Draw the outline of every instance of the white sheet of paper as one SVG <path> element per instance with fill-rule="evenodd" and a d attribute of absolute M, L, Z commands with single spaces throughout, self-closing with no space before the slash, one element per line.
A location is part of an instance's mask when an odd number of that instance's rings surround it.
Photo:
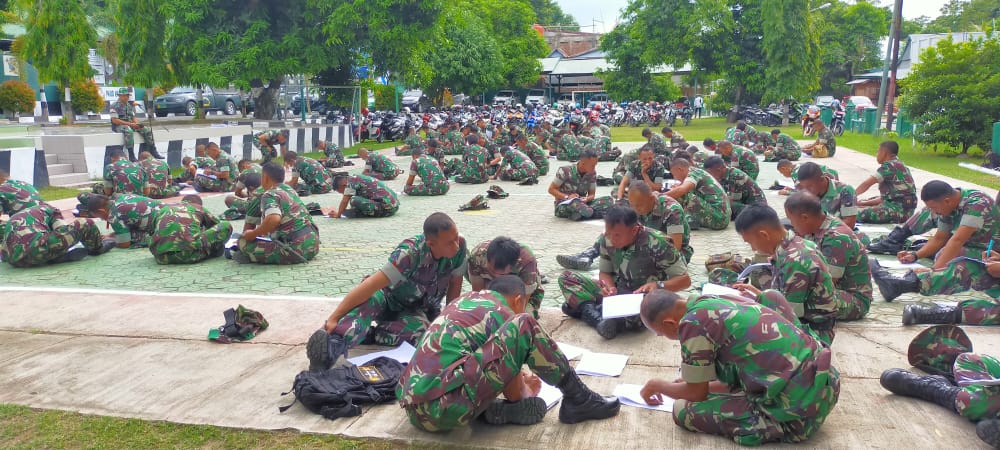
<path fill-rule="evenodd" d="M 605 353 L 591 353 L 584 353 L 575 369 L 578 374 L 584 375 L 597 376 L 616 377 L 620 375 L 624 369 L 628 359 L 628 355 Z"/>
<path fill-rule="evenodd" d="M 224 247 L 230 249 L 238 247 L 238 244 L 239 238 L 230 238 L 226 243 Z"/>
<path fill-rule="evenodd" d="M 187 188 L 189 189 L 180 190 L 178 194 L 182 196 L 187 195 L 197 195 L 198 193 L 195 189 L 191 188 Z"/>
<path fill-rule="evenodd" d="M 602 310 L 603 318 L 606 319 L 629 317 L 640 314 L 640 307 L 644 294 L 626 294 L 604 297 L 602 304 Z"/>
<path fill-rule="evenodd" d="M 416 350 L 412 345 L 404 341 L 403 344 L 393 349 L 382 351 L 374 352 L 350 358 L 348 358 L 348 361 L 356 365 L 362 365 L 378 357 L 384 356 L 398 361 L 405 364 L 408 364 L 412 358 Z"/>
<path fill-rule="evenodd" d="M 940 306 L 945 307 L 957 307 L 959 302 L 957 301 L 934 301 L 934 303 Z"/>
<path fill-rule="evenodd" d="M 561 202 L 557 205 L 568 205 L 574 201 L 577 200 L 579 200 L 579 197 L 573 197 L 575 198 L 568 199 Z"/>
<path fill-rule="evenodd" d="M 542 398 L 546 403 L 548 410 L 553 407 L 562 399 L 563 395 L 559 389 L 544 382 L 542 382 L 538 397 Z"/>
<path fill-rule="evenodd" d="M 662 396 L 663 403 L 660 405 L 650 405 L 645 402 L 640 394 L 642 385 L 630 384 L 621 384 L 615 387 L 613 393 L 624 405 L 647 409 L 666 412 L 672 412 L 672 408 L 674 399 L 666 396 Z"/>
<path fill-rule="evenodd" d="M 569 344 L 557 341 L 557 346 L 564 354 L 568 360 L 572 360 L 581 357 L 584 353 L 588 353 L 589 351 L 581 347 L 576 346 Z"/>
<path fill-rule="evenodd" d="M 882 226 L 870 225 L 865 225 L 859 224 L 855 226 L 859 232 L 870 233 L 888 234 L 892 231 L 887 228 Z"/>
<path fill-rule="evenodd" d="M 204 169 L 200 168 L 196 169 L 196 175 L 204 175 Z"/>
<path fill-rule="evenodd" d="M 772 265 L 769 263 L 755 263 L 751 264 L 747 267 L 738 275 L 737 280 L 743 280 L 747 277 L 754 271 L 763 268 L 769 267 Z"/>
<path fill-rule="evenodd" d="M 77 242 L 77 243 L 67 249 L 67 253 L 76 249 L 81 248 L 85 248 L 85 247 L 82 242 Z"/>
<path fill-rule="evenodd" d="M 742 296 L 741 292 L 735 289 L 726 286 L 710 283 L 705 283 L 702 288 L 702 295 L 727 295 Z"/>
<path fill-rule="evenodd" d="M 268 237 L 261 236 L 256 238 L 257 241 L 270 242 L 272 242 L 272 239 Z"/>
<path fill-rule="evenodd" d="M 927 268 L 919 263 L 902 263 L 897 260 L 879 260 L 879 264 L 883 267 L 889 269 L 914 269 Z"/>

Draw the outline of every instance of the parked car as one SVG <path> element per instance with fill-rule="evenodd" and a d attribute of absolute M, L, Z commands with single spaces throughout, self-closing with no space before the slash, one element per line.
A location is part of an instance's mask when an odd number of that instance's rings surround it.
<path fill-rule="evenodd" d="M 823 107 L 824 106 L 830 106 L 834 99 L 834 96 L 824 95 L 815 97 L 815 105 Z"/>
<path fill-rule="evenodd" d="M 847 101 L 854 104 L 857 110 L 862 110 L 868 107 L 876 107 L 872 100 L 865 96 L 850 96 Z"/>
<path fill-rule="evenodd" d="M 167 94 L 156 97 L 154 101 L 155 107 L 155 113 L 157 117 L 165 117 L 168 113 L 183 114 L 192 116 L 196 113 L 197 92 L 196 88 L 189 86 L 180 86 L 172 89 Z M 220 110 L 229 115 L 234 115 L 241 111 L 243 103 L 238 91 L 228 91 L 216 90 L 210 87 L 204 87 L 202 91 L 202 108 L 206 110 Z M 248 110 L 252 110 L 252 102 L 247 94 Z"/>
<path fill-rule="evenodd" d="M 428 97 L 419 89 L 414 89 L 412 90 L 408 90 L 403 93 L 400 103 L 402 107 L 409 107 L 414 112 L 423 112 L 432 105 Z"/>
<path fill-rule="evenodd" d="M 558 98 L 557 103 L 562 106 L 567 107 L 576 107 L 577 105 L 571 93 L 562 93 Z"/>
<path fill-rule="evenodd" d="M 609 100 L 607 94 L 601 93 L 593 95 L 590 99 L 587 104 L 587 108 L 592 108 L 598 104 L 606 104 Z"/>
<path fill-rule="evenodd" d="M 495 105 L 504 105 L 508 106 L 513 105 L 516 101 L 516 93 L 512 90 L 501 90 L 494 96 L 493 103 Z"/>
<path fill-rule="evenodd" d="M 545 93 L 545 90 L 541 89 L 531 89 L 525 99 L 525 104 L 531 104 L 536 105 L 548 104 L 549 102 L 548 98 Z"/>
<path fill-rule="evenodd" d="M 310 94 L 309 105 L 309 110 L 321 114 L 325 114 L 333 108 L 327 103 L 325 98 L 317 93 Z M 302 104 L 301 95 L 294 95 L 290 104 L 291 110 L 296 113 L 301 112 Z"/>

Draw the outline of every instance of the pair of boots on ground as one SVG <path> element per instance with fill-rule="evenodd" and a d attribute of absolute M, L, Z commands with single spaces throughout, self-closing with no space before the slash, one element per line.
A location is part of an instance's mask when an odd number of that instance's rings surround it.
<path fill-rule="evenodd" d="M 915 272 L 909 271 L 901 277 L 893 276 L 873 258 L 869 258 L 869 264 L 873 280 L 878 287 L 883 297 L 887 302 L 891 302 L 900 295 L 904 293 L 917 293 L 920 289 L 920 282 Z M 912 304 L 904 306 L 902 321 L 904 325 L 923 324 L 962 324 L 962 309 L 957 306 L 942 306 L 938 305 L 928 306 Z"/>
<path fill-rule="evenodd" d="M 68 262 L 76 262 L 81 260 L 88 256 L 97 256 L 109 252 L 117 246 L 116 240 L 112 239 L 104 239 L 100 248 L 96 250 L 89 250 L 83 247 L 78 247 L 72 248 L 58 258 L 50 262 L 54 264 Z"/>
<path fill-rule="evenodd" d="M 563 313 L 569 316 L 580 320 L 591 327 L 595 328 L 599 335 L 606 339 L 613 339 L 621 333 L 625 331 L 635 331 L 642 330 L 644 327 L 639 316 L 635 316 L 622 318 L 614 318 L 604 319 L 601 307 L 593 302 L 580 304 L 576 311 L 572 311 L 567 303 L 562 304 L 562 309 Z M 628 294 L 629 292 L 620 291 L 619 294 Z"/>
<path fill-rule="evenodd" d="M 559 415 L 559 421 L 570 424 L 591 420 L 597 420 L 609 418 L 619 414 L 620 402 L 615 396 L 603 396 L 589 389 L 571 368 L 556 386 L 563 394 Z M 542 421 L 548 409 L 544 399 L 537 397 L 529 397 L 519 401 L 511 402 L 499 399 L 495 399 L 480 416 L 486 422 L 494 425 L 511 424 L 531 425 Z M 310 336 L 306 348 L 310 371 L 321 371 L 329 369 L 342 357 L 346 359 L 348 350 L 347 344 L 342 336 L 328 333 L 323 329 L 319 329 Z"/>

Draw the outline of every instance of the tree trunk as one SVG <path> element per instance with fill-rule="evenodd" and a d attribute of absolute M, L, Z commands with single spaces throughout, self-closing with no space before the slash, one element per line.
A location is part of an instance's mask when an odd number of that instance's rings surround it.
<path fill-rule="evenodd" d="M 738 111 L 745 92 L 745 85 L 737 85 L 735 99 L 733 108 L 729 112 L 727 116 L 727 123 L 734 123 L 740 119 Z"/>
<path fill-rule="evenodd" d="M 203 106 L 203 90 L 200 88 L 196 88 L 196 100 L 195 119 L 201 120 L 205 118 L 205 110 Z"/>
<path fill-rule="evenodd" d="M 789 125 L 789 103 L 791 103 L 787 101 L 782 103 L 782 126 L 784 127 Z"/>
<path fill-rule="evenodd" d="M 284 75 L 277 78 L 269 81 L 267 85 L 263 88 L 255 103 L 254 118 L 269 120 L 275 117 L 277 106 L 277 98 L 279 94 L 280 85 L 284 82 Z"/>
<path fill-rule="evenodd" d="M 61 84 L 60 88 L 63 94 L 63 98 L 61 104 L 63 117 L 66 124 L 70 125 L 74 124 L 75 120 L 74 112 L 73 111 L 71 101 L 66 101 L 66 89 L 70 84 L 68 80 L 66 80 Z"/>
<path fill-rule="evenodd" d="M 153 125 L 155 114 L 155 106 L 152 95 L 152 88 L 145 88 L 145 109 L 150 128 L 151 130 Z M 152 106 L 152 109 L 149 107 Z"/>

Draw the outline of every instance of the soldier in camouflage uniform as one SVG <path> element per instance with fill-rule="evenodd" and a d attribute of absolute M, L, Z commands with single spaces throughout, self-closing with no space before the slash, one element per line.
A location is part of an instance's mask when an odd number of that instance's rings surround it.
<path fill-rule="evenodd" d="M 3 261 L 17 268 L 33 267 L 51 263 L 78 261 L 88 255 L 97 255 L 105 253 L 115 247 L 115 240 L 105 240 L 96 224 L 90 219 L 80 219 L 64 220 L 60 211 L 43 201 L 35 206 L 26 208 L 10 216 L 10 220 L 0 225 L 3 230 L 0 235 L 4 237 L 0 251 Z M 69 250 L 79 243 L 84 247 Z"/>
<path fill-rule="evenodd" d="M 461 160 L 456 166 L 455 174 L 457 174 L 455 181 L 460 183 L 477 184 L 486 183 L 489 179 L 488 171 L 490 163 L 490 152 L 485 148 L 471 141 L 474 139 L 478 140 L 479 136 L 475 135 L 471 135 L 468 139 L 468 144 L 465 149 Z"/>
<path fill-rule="evenodd" d="M 880 378 L 880 384 L 894 394 L 916 398 L 936 404 L 976 423 L 976 434 L 993 448 L 1000 448 L 1000 388 L 992 382 L 1000 377 L 1000 359 L 989 355 L 974 353 L 971 341 L 962 328 L 952 325 L 940 325 L 924 330 L 915 337 L 908 348 L 908 359 L 911 364 L 931 375 L 919 376 L 908 370 L 895 368 L 884 371 Z"/>
<path fill-rule="evenodd" d="M 669 127 L 663 127 L 661 131 L 663 137 L 665 141 L 669 143 L 669 148 L 672 150 L 681 149 L 685 149 L 688 147 L 688 143 L 682 134 L 673 130 Z"/>
<path fill-rule="evenodd" d="M 129 100 L 130 92 L 124 87 L 119 89 L 118 96 L 118 100 L 110 106 L 112 131 L 122 134 L 124 139 L 124 147 L 128 152 L 130 161 L 135 161 L 134 135 L 137 131 L 141 136 L 146 144 L 146 149 L 154 156 L 158 159 L 165 159 L 157 152 L 152 130 L 139 123 L 136 117 L 133 106 Z"/>
<path fill-rule="evenodd" d="M 544 290 L 541 284 L 541 276 L 536 258 L 530 247 L 519 243 L 508 237 L 501 236 L 494 239 L 485 241 L 478 245 L 470 252 L 466 277 L 470 284 L 473 291 L 479 291 L 486 288 L 487 284 L 493 280 L 504 275 L 515 275 L 523 282 L 527 299 L 526 312 L 538 319 L 542 301 L 544 296 Z"/>
<path fill-rule="evenodd" d="M 740 169 L 728 166 L 720 156 L 712 156 L 705 160 L 703 167 L 705 171 L 712 175 L 728 195 L 733 219 L 747 206 L 756 204 L 767 205 L 767 201 L 763 192 L 756 182 Z"/>
<path fill-rule="evenodd" d="M 861 196 L 872 186 L 877 184 L 881 196 L 868 200 L 859 201 L 858 206 L 865 207 L 858 212 L 857 220 L 863 223 L 881 224 L 886 223 L 898 223 L 906 221 L 915 211 L 917 203 L 915 182 L 908 168 L 897 158 L 899 147 L 895 141 L 886 141 L 880 144 L 877 154 L 877 160 L 880 165 L 875 175 L 870 177 L 856 188 L 856 195 Z"/>
<path fill-rule="evenodd" d="M 115 149 L 110 152 L 110 159 L 111 163 L 104 167 L 104 181 L 93 186 L 93 192 L 99 194 L 110 195 L 114 193 L 128 193 L 141 195 L 145 195 L 147 187 L 147 180 L 145 171 L 137 164 L 127 160 L 123 151 L 119 149 Z"/>
<path fill-rule="evenodd" d="M 139 160 L 139 164 L 146 174 L 148 197 L 158 199 L 169 198 L 177 195 L 179 191 L 179 187 L 172 182 L 169 165 L 165 161 L 154 159 L 150 153 L 145 151 L 140 153 Z"/>
<path fill-rule="evenodd" d="M 549 170 L 549 157 L 548 152 L 541 147 L 538 143 L 530 141 L 525 134 L 517 138 L 516 145 L 519 151 L 528 156 L 535 166 L 538 172 L 538 176 L 546 176 Z"/>
<path fill-rule="evenodd" d="M 111 198 L 96 194 L 89 194 L 86 199 L 86 207 L 89 217 L 99 218 L 106 221 L 113 231 L 113 235 L 119 248 L 143 248 L 149 246 L 149 237 L 155 232 L 154 223 L 155 219 L 160 209 L 165 206 L 163 202 L 145 197 L 132 194 L 117 194 Z"/>
<path fill-rule="evenodd" d="M 843 222 L 823 212 L 821 204 L 815 196 L 806 192 L 796 192 L 785 203 L 785 211 L 796 233 L 801 237 L 814 243 L 822 253 L 834 283 L 835 293 L 841 304 L 838 308 L 837 320 L 848 321 L 859 320 L 865 316 L 869 310 L 873 291 L 867 253 L 860 239 Z"/>
<path fill-rule="evenodd" d="M 367 148 L 361 148 L 358 153 L 359 158 L 365 161 L 365 165 L 362 174 L 372 177 L 376 179 L 385 181 L 394 180 L 400 174 L 404 172 L 385 155 L 380 153 L 371 153 Z"/>
<path fill-rule="evenodd" d="M 656 160 L 651 146 L 645 145 L 639 149 L 637 157 L 629 163 L 623 177 L 619 183 L 616 197 L 620 199 L 626 198 L 626 193 L 627 187 L 631 185 L 632 181 L 641 181 L 646 183 L 653 190 L 658 192 L 662 189 L 666 171 L 665 167 Z"/>
<path fill-rule="evenodd" d="M 236 163 L 229 154 L 221 150 L 217 143 L 211 142 L 206 147 L 206 151 L 209 157 L 214 160 L 214 165 L 210 168 L 204 168 L 202 173 L 195 177 L 194 188 L 200 192 L 228 192 L 232 187 L 233 181 L 238 171 Z"/>
<path fill-rule="evenodd" d="M 503 154 L 503 158 L 498 168 L 496 178 L 505 181 L 514 181 L 537 180 L 538 176 L 538 169 L 532 161 L 530 157 L 523 153 L 515 147 L 507 147 Z M 522 135 L 517 138 L 522 140 L 527 139 Z"/>
<path fill-rule="evenodd" d="M 276 163 L 265 163 L 262 167 L 261 193 L 253 197 L 249 204 L 245 229 L 239 241 L 239 252 L 233 252 L 232 258 L 239 263 L 250 263 L 286 265 L 304 263 L 313 259 L 318 252 L 320 243 L 319 233 L 313 222 L 312 217 L 302 201 L 292 188 L 284 183 L 284 169 Z"/>
<path fill-rule="evenodd" d="M 399 203 L 397 195 L 388 185 L 371 177 L 363 175 L 355 175 L 351 176 L 339 176 L 334 180 L 335 190 L 343 195 L 339 208 L 330 210 L 324 211 L 330 218 L 338 218 L 342 216 L 353 217 L 388 217 L 394 215 L 399 210 Z"/>
<path fill-rule="evenodd" d="M 315 151 L 324 153 L 325 157 L 322 161 L 323 166 L 327 168 L 339 168 L 347 165 L 342 149 L 337 145 L 330 141 L 322 141 L 317 144 Z"/>
<path fill-rule="evenodd" d="M 0 215 L 4 214 L 11 216 L 25 209 L 44 203 L 36 188 L 32 185 L 18 180 L 11 179 L 6 171 L 0 170 Z"/>
<path fill-rule="evenodd" d="M 760 172 L 759 163 L 756 156 L 753 151 L 743 147 L 739 147 L 728 141 L 720 141 L 717 145 L 716 153 L 721 156 L 727 165 L 740 169 L 755 181 Z"/>
<path fill-rule="evenodd" d="M 450 186 L 437 160 L 425 155 L 422 148 L 418 148 L 413 150 L 412 160 L 410 168 L 410 173 L 404 187 L 404 193 L 413 196 L 430 196 L 445 195 L 449 190 Z M 418 175 L 423 183 L 415 185 L 414 182 Z"/>
<path fill-rule="evenodd" d="M 646 295 L 641 306 L 641 317 L 646 326 L 657 334 L 680 342 L 682 358 L 679 381 L 652 379 L 639 391 L 646 403 L 653 405 L 662 404 L 665 396 L 675 399 L 672 410 L 675 423 L 686 430 L 728 437 L 741 445 L 753 446 L 771 442 L 797 443 L 805 441 L 816 433 L 838 401 L 840 385 L 838 371 L 831 364 L 832 350 L 801 329 L 787 302 L 779 298 L 776 307 L 770 307 L 736 296 L 694 296 L 687 301 L 670 292 L 658 290 Z"/>
<path fill-rule="evenodd" d="M 445 153 L 448 155 L 461 155 L 464 149 L 465 135 L 458 130 L 458 124 L 456 123 L 451 126 L 449 131 L 445 134 Z"/>
<path fill-rule="evenodd" d="M 666 194 L 683 204 L 690 217 L 692 230 L 703 227 L 713 230 L 721 230 L 727 228 L 731 219 L 731 211 L 730 202 L 727 194 L 713 177 L 702 169 L 691 167 L 691 161 L 683 158 L 677 158 L 671 161 L 671 170 L 673 177 L 681 183 L 670 189 Z"/>
<path fill-rule="evenodd" d="M 202 207 L 200 197 L 188 194 L 181 203 L 161 206 L 157 211 L 153 220 L 152 231 L 149 241 L 149 249 L 157 264 L 165 265 L 172 264 L 193 264 L 211 258 L 221 256 L 224 250 L 224 245 L 234 230 L 228 221 L 220 221 Z"/>
<path fill-rule="evenodd" d="M 748 126 L 744 121 L 741 120 L 736 122 L 736 126 L 726 131 L 725 140 L 732 142 L 735 146 L 751 147 L 755 144 L 753 138 L 757 135 L 756 131 L 752 126 Z"/>
<path fill-rule="evenodd" d="M 262 164 L 270 161 L 279 156 L 279 148 L 283 152 L 287 150 L 287 144 L 288 136 L 281 130 L 268 130 L 256 133 L 253 135 L 253 144 L 262 153 Z"/>
<path fill-rule="evenodd" d="M 780 129 L 773 129 L 767 142 L 767 149 L 764 153 L 766 163 L 780 160 L 797 161 L 801 157 L 802 149 L 800 144 L 788 134 L 782 133 Z"/>
<path fill-rule="evenodd" d="M 945 324 L 1000 325 L 1000 253 L 994 251 L 983 259 L 985 264 L 967 260 L 952 261 L 946 268 L 915 274 L 919 284 L 917 289 L 923 295 L 949 295 L 972 290 L 983 292 L 987 298 L 962 300 L 955 306 L 909 304 L 904 307 L 903 316 L 903 325 L 923 323 Z"/>
<path fill-rule="evenodd" d="M 532 316 L 525 313 L 526 296 L 523 284 L 515 276 L 502 276 L 490 284 L 490 289 L 467 293 L 448 305 L 421 338 L 413 358 L 400 377 L 396 395 L 412 424 L 419 429 L 431 432 L 446 431 L 465 426 L 480 416 L 489 424 L 534 424 L 542 421 L 547 411 L 546 402 L 538 396 L 541 380 L 558 387 L 564 394 L 559 419 L 566 424 L 615 416 L 620 408 L 619 400 L 612 397 L 604 398 L 587 388 L 579 379 L 556 343 Z M 525 365 L 537 374 L 523 370 Z M 502 393 L 506 400 L 497 398 Z"/>
<path fill-rule="evenodd" d="M 332 176 L 320 162 L 308 157 L 300 156 L 294 151 L 285 152 L 284 159 L 285 166 L 291 168 L 292 179 L 288 184 L 293 187 L 298 191 L 303 191 L 309 194 L 323 194 L 331 192 L 334 187 Z"/>
<path fill-rule="evenodd" d="M 580 159 L 582 148 L 582 146 L 574 133 L 568 130 L 563 130 L 558 132 L 555 136 L 557 155 L 557 160 L 574 162 Z"/>
<path fill-rule="evenodd" d="M 592 142 L 591 142 L 590 147 L 594 148 L 598 153 L 599 161 L 603 161 L 607 162 L 614 161 L 621 155 L 621 151 L 617 148 L 612 148 L 612 142 L 609 135 L 605 135 L 599 130 L 601 129 L 595 127 L 591 129 Z"/>
<path fill-rule="evenodd" d="M 792 179 L 793 183 L 798 183 L 799 179 L 798 172 L 799 166 L 786 159 L 778 161 L 776 168 L 782 176 Z M 839 180 L 839 172 L 826 166 L 821 164 L 817 164 L 819 167 L 822 174 L 833 180 Z"/>
<path fill-rule="evenodd" d="M 807 162 L 798 167 L 797 171 L 799 188 L 809 192 L 819 198 L 826 213 L 838 218 L 853 230 L 856 224 L 858 211 L 856 195 L 853 187 L 825 176 L 817 163 Z"/>
<path fill-rule="evenodd" d="M 605 296 L 650 292 L 655 289 L 665 289 L 676 291 L 687 289 L 691 284 L 685 261 L 674 245 L 671 239 L 658 231 L 645 227 L 638 222 L 638 214 L 630 207 L 618 205 L 611 208 L 605 217 L 605 233 L 598 238 L 599 258 L 599 279 L 595 280 L 577 273 L 566 271 L 559 278 L 560 289 L 566 301 L 562 306 L 563 312 L 595 328 L 604 339 L 612 339 L 624 330 L 640 330 L 642 325 L 637 316 L 623 318 L 603 319 L 602 306 Z"/>
<path fill-rule="evenodd" d="M 647 138 L 647 143 L 653 150 L 655 155 L 659 157 L 670 157 L 670 146 L 662 134 L 653 133 L 649 128 L 644 128 L 642 132 L 642 137 Z"/>
<path fill-rule="evenodd" d="M 404 140 L 404 146 L 394 148 L 396 156 L 408 156 L 413 155 L 414 150 L 418 149 L 425 150 L 424 143 L 417 132 L 413 127 L 407 127 L 406 131 L 406 136 Z"/>
<path fill-rule="evenodd" d="M 405 341 L 415 345 L 441 310 L 441 299 L 451 303 L 461 294 L 463 277 L 467 270 L 468 251 L 464 237 L 460 235 L 456 224 L 445 213 L 435 212 L 424 221 L 423 233 L 402 241 L 391 254 L 386 265 L 379 272 L 367 277 L 347 294 L 328 318 L 323 328 L 312 334 L 307 345 L 307 355 L 310 361 L 310 370 L 324 370 L 330 367 L 340 355 L 347 355 L 347 349 L 366 343 L 396 347 Z"/>
<path fill-rule="evenodd" d="M 735 221 L 736 230 L 755 252 L 771 256 L 771 272 L 773 276 L 770 289 L 762 291 L 749 284 L 736 284 L 732 286 L 766 306 L 775 308 L 771 303 L 774 297 L 767 294 L 774 292 L 783 294 L 806 331 L 811 333 L 828 346 L 832 344 L 835 334 L 833 329 L 838 316 L 848 314 L 843 309 L 847 308 L 836 294 L 830 269 L 816 244 L 796 236 L 794 232 L 786 230 L 774 210 L 768 206 L 754 205 L 746 208 Z M 718 268 L 714 272 L 727 270 Z"/>
<path fill-rule="evenodd" d="M 834 157 L 836 150 L 836 139 L 832 131 L 820 120 L 816 120 L 812 123 L 817 134 L 817 139 L 814 143 L 809 144 L 802 148 L 802 152 L 815 158 L 830 157 Z"/>
<path fill-rule="evenodd" d="M 565 218 L 576 221 L 602 218 L 605 211 L 615 202 L 608 196 L 596 198 L 596 173 L 595 169 L 598 162 L 597 154 L 591 148 L 582 154 L 580 159 L 577 163 L 561 167 L 557 170 L 555 178 L 550 185 L 548 191 L 554 198 L 555 204 L 554 213 L 556 217 Z"/>

